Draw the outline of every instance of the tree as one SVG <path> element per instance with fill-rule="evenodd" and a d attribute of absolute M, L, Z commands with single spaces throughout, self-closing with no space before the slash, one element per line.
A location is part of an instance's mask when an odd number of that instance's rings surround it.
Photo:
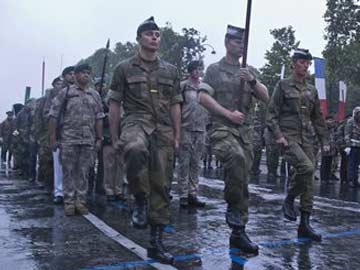
<path fill-rule="evenodd" d="M 279 81 L 281 73 L 282 66 L 285 65 L 286 69 L 286 75 L 291 74 L 289 69 L 291 61 L 291 51 L 299 46 L 300 42 L 296 41 L 295 35 L 295 31 L 292 26 L 288 26 L 281 28 L 270 30 L 270 34 L 274 37 L 275 41 L 272 46 L 271 49 L 266 51 L 265 56 L 267 63 L 260 69 L 262 82 L 268 87 L 269 93 L 271 95 L 277 82 Z"/>
<path fill-rule="evenodd" d="M 338 95 L 338 83 L 341 79 L 348 83 L 349 91 L 348 100 L 352 96 L 356 99 L 356 104 L 360 103 L 360 95 L 353 95 L 351 92 L 359 89 L 360 79 L 358 75 L 360 72 L 360 33 L 360 9 L 358 4 L 359 0 L 327 0 L 327 9 L 324 15 L 324 18 L 327 25 L 325 29 L 325 38 L 327 41 L 326 47 L 323 53 L 326 60 L 327 80 L 328 92 L 328 102 L 330 111 L 337 111 Z M 347 110 L 352 110 L 348 105 Z"/>
<path fill-rule="evenodd" d="M 165 27 L 161 27 L 161 41 L 159 53 L 161 58 L 176 66 L 183 75 L 186 74 L 187 66 L 191 60 L 203 60 L 203 52 L 207 49 L 202 45 L 206 42 L 206 37 L 201 36 L 200 32 L 193 28 L 183 28 L 181 34 L 174 31 L 170 23 L 166 23 Z M 106 68 L 105 81 L 109 83 L 116 65 L 120 62 L 134 55 L 137 50 L 137 44 L 130 42 L 117 42 L 113 50 L 109 49 L 108 60 Z M 94 54 L 80 61 L 79 63 L 88 62 L 93 68 L 94 77 L 99 77 L 101 76 L 106 50 L 105 48 L 97 49 Z"/>
<path fill-rule="evenodd" d="M 203 53 L 206 49 L 204 45 L 203 45 L 207 39 L 206 36 L 202 37 L 200 32 L 193 28 L 182 28 L 182 35 L 174 31 L 170 23 L 167 23 L 165 27 L 161 28 L 161 39 L 160 56 L 165 60 L 177 66 L 183 75 L 187 73 L 187 65 L 193 60 L 203 60 Z"/>

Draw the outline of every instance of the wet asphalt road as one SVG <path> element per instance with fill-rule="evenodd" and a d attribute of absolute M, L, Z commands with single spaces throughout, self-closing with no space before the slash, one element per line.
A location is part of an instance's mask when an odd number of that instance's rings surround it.
<path fill-rule="evenodd" d="M 333 185 L 321 185 L 317 180 L 316 185 L 315 211 L 312 221 L 313 226 L 323 234 L 323 242 L 314 244 L 306 239 L 297 240 L 296 236 L 297 224 L 283 219 L 281 205 L 284 194 L 284 183 L 278 179 L 276 183 L 267 183 L 265 174 L 256 180 L 252 180 L 250 186 L 250 221 L 247 227 L 247 231 L 252 240 L 260 244 L 260 252 L 258 256 L 249 256 L 237 250 L 230 250 L 228 244 L 230 231 L 225 223 L 224 216 L 226 206 L 222 198 L 223 183 L 221 179 L 221 172 L 214 170 L 205 172 L 200 179 L 200 197 L 208 203 L 205 209 L 179 209 L 177 194 L 173 192 L 174 198 L 171 205 L 173 225 L 167 228 L 165 245 L 176 255 L 176 269 L 190 270 L 271 269 L 360 269 L 360 258 L 358 254 L 360 246 L 360 191 L 343 187 L 337 182 Z M 10 173 L 7 178 L 2 170 L 0 177 L 0 270 L 30 270 L 35 269 L 68 270 L 77 269 L 86 270 L 157 269 L 149 265 L 152 261 L 142 259 L 107 235 L 84 217 L 65 217 L 62 207 L 53 205 L 49 196 L 44 189 L 19 178 Z M 114 230 L 113 238 L 117 237 L 117 232 L 144 248 L 148 245 L 148 231 L 135 230 L 130 225 L 130 211 L 128 205 L 123 203 L 108 203 L 103 196 L 89 196 L 90 212 Z"/>

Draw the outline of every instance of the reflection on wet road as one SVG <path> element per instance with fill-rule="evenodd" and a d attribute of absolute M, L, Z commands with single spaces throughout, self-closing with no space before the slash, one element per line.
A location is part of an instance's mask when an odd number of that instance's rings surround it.
<path fill-rule="evenodd" d="M 165 244 L 176 256 L 175 267 L 163 266 L 149 259 L 142 253 L 148 244 L 148 231 L 135 230 L 130 225 L 130 207 L 126 203 L 108 203 L 103 196 L 93 196 L 88 198 L 92 215 L 85 217 L 65 217 L 61 207 L 54 206 L 45 191 L 15 177 L 10 174 L 8 179 L 3 172 L 0 177 L 0 270 L 15 269 L 64 269 L 100 270 L 117 269 L 181 269 L 185 270 L 274 269 L 360 269 L 360 259 L 358 253 L 360 234 L 360 218 L 359 191 L 345 188 L 338 183 L 326 186 L 316 182 L 315 212 L 312 219 L 313 227 L 324 235 L 321 243 L 313 243 L 307 239 L 297 239 L 297 223 L 284 220 L 280 205 L 284 197 L 284 183 L 280 181 L 268 183 L 265 176 L 251 182 L 249 187 L 250 193 L 250 221 L 247 227 L 247 231 L 251 238 L 261 246 L 259 256 L 249 256 L 235 249 L 229 249 L 228 240 L 230 233 L 224 218 L 226 207 L 223 197 L 223 184 L 220 171 L 206 171 L 200 180 L 200 196 L 207 204 L 206 209 L 180 209 L 176 189 L 176 181 L 173 188 L 173 199 L 171 204 L 172 226 L 167 227 Z"/>

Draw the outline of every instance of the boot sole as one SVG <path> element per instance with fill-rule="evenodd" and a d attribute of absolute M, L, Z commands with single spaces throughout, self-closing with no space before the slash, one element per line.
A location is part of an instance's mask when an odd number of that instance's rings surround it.
<path fill-rule="evenodd" d="M 143 230 L 147 229 L 148 224 L 141 225 L 137 223 L 132 222 L 132 226 L 136 229 Z"/>
<path fill-rule="evenodd" d="M 230 242 L 230 248 L 234 248 L 239 249 L 243 252 L 245 253 L 258 255 L 259 253 L 259 248 L 255 250 L 251 250 L 243 248 L 241 248 L 236 245 L 231 243 L 231 240 Z"/>
<path fill-rule="evenodd" d="M 165 260 L 157 256 L 157 250 L 152 248 L 148 248 L 147 251 L 147 257 L 148 257 L 157 261 L 161 263 L 166 264 L 173 265 L 175 263 L 175 259 L 173 258 L 170 260 Z"/>

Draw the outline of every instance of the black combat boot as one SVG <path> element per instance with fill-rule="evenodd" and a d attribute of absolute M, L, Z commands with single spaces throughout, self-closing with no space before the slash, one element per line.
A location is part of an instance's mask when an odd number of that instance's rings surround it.
<path fill-rule="evenodd" d="M 201 201 L 197 198 L 197 196 L 192 195 L 188 195 L 188 205 L 190 206 L 202 208 L 205 207 L 206 203 Z"/>
<path fill-rule="evenodd" d="M 285 218 L 291 221 L 296 221 L 297 217 L 297 215 L 296 211 L 294 207 L 294 200 L 295 198 L 291 196 L 287 195 L 287 197 L 286 197 L 282 207 Z"/>
<path fill-rule="evenodd" d="M 148 221 L 148 205 L 147 200 L 144 193 L 140 193 L 136 195 L 135 196 L 135 206 L 133 210 L 131 219 L 133 224 L 134 228 L 141 229 L 146 229 Z"/>
<path fill-rule="evenodd" d="M 310 225 L 310 214 L 311 213 L 302 211 L 301 214 L 301 219 L 300 224 L 298 228 L 298 238 L 309 238 L 312 240 L 320 242 L 322 240 L 322 236 L 321 235 L 316 233 L 312 227 Z"/>
<path fill-rule="evenodd" d="M 237 248 L 246 253 L 258 254 L 259 249 L 258 245 L 257 245 L 250 240 L 245 231 L 245 226 L 240 226 L 232 231 L 230 238 L 230 247 L 233 248 Z"/>
<path fill-rule="evenodd" d="M 162 225 L 151 225 L 150 238 L 150 246 L 147 250 L 147 256 L 150 258 L 157 260 L 162 263 L 169 264 L 173 264 L 174 262 L 174 258 L 172 254 L 167 251 L 162 242 L 163 228 L 165 227 Z"/>

